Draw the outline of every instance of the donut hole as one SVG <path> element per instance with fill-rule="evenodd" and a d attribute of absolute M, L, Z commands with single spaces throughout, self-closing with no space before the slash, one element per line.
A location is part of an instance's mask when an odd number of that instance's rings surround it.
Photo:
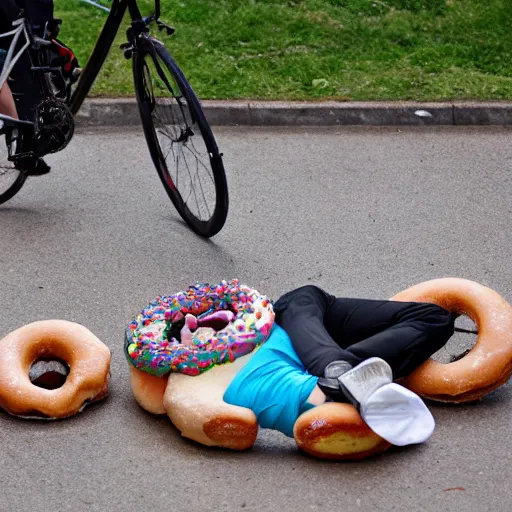
<path fill-rule="evenodd" d="M 218 318 L 211 318 L 213 319 L 204 320 L 200 321 L 198 327 L 202 327 L 211 328 L 215 330 L 217 332 L 221 330 L 226 328 L 229 323 L 228 321 Z"/>
<path fill-rule="evenodd" d="M 215 316 L 215 313 L 223 311 L 228 311 L 236 315 L 236 312 L 229 308 L 225 309 L 222 309 L 211 311 L 197 315 L 190 313 L 197 318 L 197 327 L 191 329 L 192 334 L 201 328 L 210 328 L 217 332 L 218 332 L 226 328 L 230 322 L 224 319 Z M 168 333 L 168 338 L 169 340 L 173 338 L 181 342 L 181 331 L 185 325 L 185 316 L 183 318 L 172 324 Z"/>
<path fill-rule="evenodd" d="M 477 334 L 470 332 L 465 332 L 457 331 L 457 329 L 462 329 L 466 331 L 477 331 L 477 328 L 474 322 L 466 315 L 462 315 L 455 320 L 455 332 L 444 347 L 434 354 L 432 358 L 440 363 L 447 364 L 461 359 L 472 349 L 476 342 L 477 338 Z"/>
<path fill-rule="evenodd" d="M 29 372 L 29 378 L 33 385 L 44 389 L 53 390 L 62 387 L 66 381 L 70 369 L 66 362 L 55 358 L 38 358 L 31 366 Z"/>

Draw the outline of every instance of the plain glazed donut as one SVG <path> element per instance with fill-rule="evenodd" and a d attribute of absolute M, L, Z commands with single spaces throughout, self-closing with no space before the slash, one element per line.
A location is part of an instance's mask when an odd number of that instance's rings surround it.
<path fill-rule="evenodd" d="M 462 403 L 476 400 L 505 383 L 512 374 L 512 308 L 508 302 L 493 290 L 472 281 L 456 278 L 444 278 L 429 281 L 419 284 L 397 294 L 390 300 L 425 302 L 434 303 L 452 312 L 466 315 L 472 319 L 477 326 L 478 334 L 476 343 L 469 353 L 456 362 L 445 364 L 430 359 L 405 378 L 399 382 L 424 398 L 436 401 Z"/>
<path fill-rule="evenodd" d="M 248 362 L 252 355 L 250 354 L 239 358 L 233 363 L 216 366 L 208 371 L 197 376 L 192 376 L 176 373 L 169 374 L 168 383 L 163 400 L 168 416 L 184 437 L 188 438 L 207 446 L 214 446 L 240 450 L 252 447 L 256 440 L 258 430 L 258 426 L 255 414 L 250 409 L 229 404 L 223 401 L 224 393 L 237 372 Z"/>
<path fill-rule="evenodd" d="M 331 402 L 313 408 L 301 415 L 294 424 L 294 436 L 297 444 L 300 449 L 318 458 L 336 460 L 360 460 L 380 453 L 388 449 L 391 445 L 371 430 L 353 406 L 348 404 Z"/>
<path fill-rule="evenodd" d="M 12 415 L 33 418 L 55 419 L 69 417 L 81 411 L 87 404 L 107 397 L 110 372 L 111 351 L 93 334 L 86 328 L 78 324 L 61 320 L 46 320 L 28 324 L 12 332 L 0 341 L 2 352 L 0 359 L 0 407 Z M 60 388 L 50 390 L 37 387 L 30 381 L 29 374 L 32 364 L 39 359 L 54 359 L 63 361 L 69 366 L 70 370 L 65 382 Z"/>

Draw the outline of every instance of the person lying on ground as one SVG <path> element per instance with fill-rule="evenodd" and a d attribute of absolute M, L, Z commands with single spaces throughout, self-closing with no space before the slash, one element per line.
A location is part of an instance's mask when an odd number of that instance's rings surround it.
<path fill-rule="evenodd" d="M 426 441 L 434 430 L 434 420 L 421 398 L 393 381 L 409 374 L 447 343 L 454 331 L 454 316 L 435 304 L 343 298 L 336 298 L 315 286 L 306 286 L 285 294 L 275 303 L 276 323 L 268 340 L 237 374 L 226 390 L 224 399 L 227 403 L 249 408 L 256 414 L 260 426 L 278 430 L 292 438 L 295 421 L 302 413 L 327 401 L 350 402 L 358 408 L 370 427 L 383 438 L 396 445 L 414 444 Z"/>

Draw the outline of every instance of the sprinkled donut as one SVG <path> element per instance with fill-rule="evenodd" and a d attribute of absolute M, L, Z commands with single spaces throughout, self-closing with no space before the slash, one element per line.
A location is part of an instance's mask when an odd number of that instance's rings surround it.
<path fill-rule="evenodd" d="M 198 284 L 174 295 L 156 297 L 126 328 L 125 353 L 128 361 L 137 369 L 158 377 L 162 377 L 174 371 L 188 375 L 197 375 L 216 365 L 233 361 L 239 357 L 248 354 L 268 338 L 274 321 L 273 303 L 266 297 L 235 279 L 231 281 L 223 281 L 217 285 Z"/>

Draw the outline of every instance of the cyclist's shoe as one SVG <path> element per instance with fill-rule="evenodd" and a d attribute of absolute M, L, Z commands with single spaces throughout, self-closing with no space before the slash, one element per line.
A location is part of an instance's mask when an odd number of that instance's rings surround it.
<path fill-rule="evenodd" d="M 32 167 L 28 169 L 27 174 L 30 176 L 41 176 L 49 173 L 51 169 L 51 168 L 42 158 L 38 158 L 34 163 Z"/>
<path fill-rule="evenodd" d="M 40 176 L 48 174 L 52 168 L 41 158 L 35 160 L 31 159 L 23 159 L 16 162 L 16 168 L 25 172 L 29 176 Z"/>
<path fill-rule="evenodd" d="M 383 386 L 393 382 L 393 377 L 392 370 L 388 363 L 381 358 L 373 357 L 364 361 L 349 371 L 344 373 L 337 378 L 341 389 L 350 402 L 357 407 L 366 402 L 377 390 Z"/>
<path fill-rule="evenodd" d="M 324 373 L 324 377 L 318 380 L 318 385 L 323 392 L 333 400 L 339 402 L 348 402 L 359 408 L 361 403 L 379 388 L 384 385 L 392 382 L 393 379 L 391 367 L 383 360 L 379 358 L 373 357 L 362 362 L 354 368 L 346 361 L 334 361 L 327 366 Z"/>
<path fill-rule="evenodd" d="M 340 376 L 352 369 L 352 365 L 345 361 L 340 360 L 332 362 L 327 366 L 324 372 L 324 376 L 318 380 L 318 385 L 323 392 L 332 400 L 338 402 L 347 402 L 347 398 L 342 388 L 341 388 L 338 380 Z"/>

